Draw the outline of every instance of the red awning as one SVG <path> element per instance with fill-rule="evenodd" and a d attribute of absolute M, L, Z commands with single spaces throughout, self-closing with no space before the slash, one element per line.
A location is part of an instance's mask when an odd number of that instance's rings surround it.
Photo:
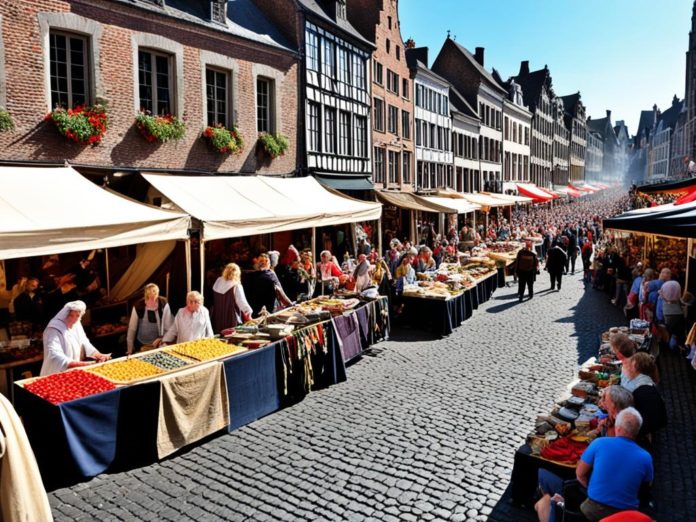
<path fill-rule="evenodd" d="M 573 184 L 568 184 L 568 188 L 573 190 L 577 192 L 583 192 L 590 193 L 595 192 L 591 189 L 586 187 L 582 187 L 571 185 Z"/>
<path fill-rule="evenodd" d="M 559 193 L 546 188 L 540 187 L 536 187 L 540 190 L 549 195 L 554 199 L 557 199 L 561 197 L 561 194 Z"/>
<path fill-rule="evenodd" d="M 584 194 L 573 186 L 569 184 L 566 188 L 565 191 L 569 196 L 577 198 L 583 196 Z"/>
<path fill-rule="evenodd" d="M 674 205 L 680 205 L 696 201 L 696 189 L 695 189 L 690 192 L 684 195 L 677 199 L 674 203 Z"/>
<path fill-rule="evenodd" d="M 553 199 L 553 196 L 545 192 L 535 185 L 530 183 L 517 183 L 517 188 L 520 195 L 526 196 L 532 198 L 533 202 L 536 203 L 545 202 Z"/>

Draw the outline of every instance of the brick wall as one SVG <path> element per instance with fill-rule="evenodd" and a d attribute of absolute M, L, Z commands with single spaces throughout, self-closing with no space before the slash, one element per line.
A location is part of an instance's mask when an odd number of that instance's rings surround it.
<path fill-rule="evenodd" d="M 377 49 L 372 54 L 372 62 L 378 61 L 383 67 L 383 81 L 381 85 L 375 82 L 373 64 L 371 73 L 372 81 L 372 96 L 384 99 L 384 131 L 374 129 L 375 118 L 372 118 L 372 146 L 385 148 L 385 180 L 389 180 L 388 151 L 411 153 L 410 183 L 403 183 L 402 164 L 403 160 L 400 155 L 398 168 L 400 184 L 386 184 L 391 187 L 407 191 L 413 190 L 415 175 L 414 130 L 413 126 L 414 110 L 414 89 L 406 59 L 406 52 L 400 29 L 397 0 L 351 0 L 347 5 L 347 12 L 349 20 L 362 34 L 368 41 L 373 39 Z M 399 108 L 399 119 L 397 123 L 398 134 L 388 132 L 389 105 Z M 387 73 L 388 69 L 399 75 L 399 96 L 387 89 Z M 402 135 L 402 110 L 409 113 L 410 139 L 404 139 Z M 407 79 L 409 88 L 408 99 L 404 98 L 402 90 L 403 79 Z M 389 39 L 391 49 L 387 53 L 386 44 Z M 383 188 L 384 184 L 374 183 L 377 189 Z M 375 171 L 373 153 L 373 180 Z M 392 23 L 390 28 L 388 22 L 390 16 Z M 397 47 L 401 58 L 397 59 Z"/>
<path fill-rule="evenodd" d="M 466 60 L 451 39 L 446 39 L 442 48 L 431 68 L 435 72 L 446 79 L 455 87 L 458 92 L 462 94 L 473 108 L 478 111 L 478 103 L 477 98 L 479 85 L 481 82 L 481 76 L 477 69 Z"/>
<path fill-rule="evenodd" d="M 297 120 L 297 60 L 290 52 L 279 50 L 207 28 L 107 0 L 81 1 L 37 0 L 5 0 L 0 6 L 5 54 L 6 105 L 14 120 L 17 129 L 0 134 L 0 160 L 32 160 L 60 162 L 66 159 L 74 163 L 108 167 L 165 168 L 209 171 L 278 174 L 293 172 L 296 168 Z M 71 12 L 101 24 L 98 64 L 104 96 L 108 100 L 110 124 L 102 144 L 92 147 L 70 142 L 57 133 L 52 124 L 42 122 L 50 101 L 46 97 L 44 57 L 38 15 L 43 12 Z M 152 33 L 177 42 L 183 46 L 184 119 L 187 125 L 186 137 L 179 142 L 147 143 L 134 127 L 135 109 L 133 63 L 131 36 L 135 32 Z M 199 53 L 201 49 L 233 58 L 238 68 L 234 106 L 237 110 L 237 125 L 245 141 L 245 150 L 238 156 L 223 155 L 214 151 L 200 138 L 204 126 L 202 73 Z M 285 155 L 272 161 L 256 151 L 256 113 L 254 63 L 277 69 L 276 93 L 281 110 L 279 131 L 289 138 L 290 146 Z"/>

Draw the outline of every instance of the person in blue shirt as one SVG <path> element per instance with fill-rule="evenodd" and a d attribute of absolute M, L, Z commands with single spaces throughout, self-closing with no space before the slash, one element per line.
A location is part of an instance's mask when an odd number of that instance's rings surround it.
<path fill-rule="evenodd" d="M 624 510 L 636 510 L 639 506 L 639 494 L 643 485 L 651 485 L 653 478 L 653 464 L 651 455 L 635 442 L 642 425 L 642 417 L 634 407 L 628 407 L 617 415 L 615 426 L 616 436 L 598 438 L 591 443 L 578 461 L 576 476 L 579 482 L 587 488 L 588 497 L 581 505 L 581 511 L 589 521 L 598 521 L 606 517 Z"/>

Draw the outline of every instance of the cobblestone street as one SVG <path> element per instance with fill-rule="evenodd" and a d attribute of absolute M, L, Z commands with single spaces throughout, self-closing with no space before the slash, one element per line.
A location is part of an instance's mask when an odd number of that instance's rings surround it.
<path fill-rule="evenodd" d="M 505 499 L 515 450 L 523 442 L 538 413 L 547 412 L 558 395 L 573 378 L 577 365 L 596 352 L 600 332 L 622 321 L 622 314 L 610 305 L 605 294 L 590 290 L 585 295 L 579 274 L 565 279 L 562 292 L 549 292 L 546 274 L 542 271 L 533 300 L 519 304 L 514 288 L 502 288 L 448 339 L 433 340 L 417 330 L 397 329 L 390 341 L 377 345 L 370 354 L 348 369 L 348 382 L 310 394 L 304 401 L 228 435 L 220 436 L 166 461 L 141 469 L 97 477 L 89 482 L 53 492 L 50 496 L 56 520 L 369 520 L 533 520 L 532 513 L 515 508 Z M 692 382 L 684 373 L 674 377 Z"/>

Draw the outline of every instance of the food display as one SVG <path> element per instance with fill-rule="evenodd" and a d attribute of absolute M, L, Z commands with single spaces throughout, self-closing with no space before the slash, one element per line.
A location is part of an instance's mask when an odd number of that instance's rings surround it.
<path fill-rule="evenodd" d="M 138 358 L 130 358 L 118 360 L 110 361 L 95 367 L 91 368 L 85 371 L 97 374 L 107 379 L 116 384 L 130 384 L 136 381 L 157 376 L 165 372 L 161 369 Z"/>
<path fill-rule="evenodd" d="M 148 353 L 138 358 L 145 362 L 153 365 L 165 371 L 169 371 L 182 368 L 190 364 L 190 363 L 174 355 L 161 351 Z"/>
<path fill-rule="evenodd" d="M 505 242 L 487 243 L 487 251 L 486 253 L 489 258 L 498 261 L 505 262 L 506 264 L 514 262 L 516 259 L 517 253 L 521 250 L 523 246 L 521 243 L 513 241 L 509 241 Z"/>
<path fill-rule="evenodd" d="M 105 324 L 95 325 L 91 326 L 95 336 L 99 337 L 103 336 L 123 333 L 127 332 L 128 328 L 127 324 L 117 323 L 107 323 Z"/>
<path fill-rule="evenodd" d="M 27 339 L 19 339 L 5 342 L 0 342 L 0 363 L 9 363 L 33 358 L 42 354 L 44 352 L 40 341 Z"/>
<path fill-rule="evenodd" d="M 202 339 L 173 345 L 164 349 L 163 352 L 167 354 L 181 355 L 199 361 L 206 361 L 229 355 L 247 350 L 245 348 L 216 339 Z"/>
<path fill-rule="evenodd" d="M 82 370 L 73 370 L 42 377 L 23 385 L 26 390 L 56 405 L 61 403 L 70 401 L 111 390 L 115 388 L 114 384 L 101 376 Z"/>
<path fill-rule="evenodd" d="M 688 240 L 656 236 L 649 255 L 650 261 L 649 266 L 656 267 L 658 271 L 664 268 L 669 268 L 673 274 L 683 273 L 686 269 L 687 253 L 687 241 Z"/>

